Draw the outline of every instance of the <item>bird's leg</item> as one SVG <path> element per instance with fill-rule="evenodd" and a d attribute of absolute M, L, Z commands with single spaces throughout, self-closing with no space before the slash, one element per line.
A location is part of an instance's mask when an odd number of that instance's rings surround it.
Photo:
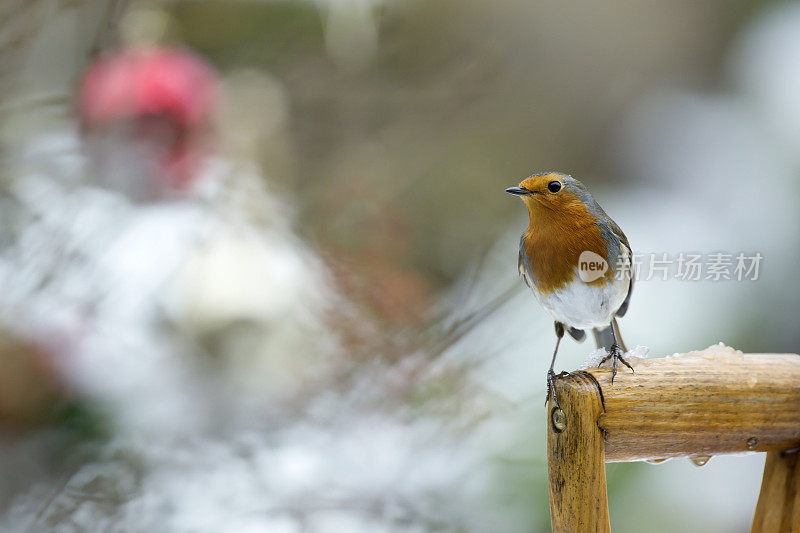
<path fill-rule="evenodd" d="M 552 394 L 553 398 L 553 402 L 556 407 L 559 407 L 554 386 L 555 374 L 553 369 L 559 346 L 564 334 L 564 325 L 559 322 L 555 322 L 555 329 L 557 340 L 547 376 L 547 394 L 545 402 L 546 405 L 550 395 Z"/>
<path fill-rule="evenodd" d="M 621 362 L 633 372 L 635 372 L 633 368 L 623 357 L 623 353 L 617 341 L 616 325 L 614 320 L 611 321 L 610 327 L 613 340 L 613 343 L 609 350 L 609 354 L 601 360 L 598 366 L 601 365 L 610 358 L 612 359 L 612 376 L 611 381 L 612 385 L 617 372 L 618 361 Z"/>

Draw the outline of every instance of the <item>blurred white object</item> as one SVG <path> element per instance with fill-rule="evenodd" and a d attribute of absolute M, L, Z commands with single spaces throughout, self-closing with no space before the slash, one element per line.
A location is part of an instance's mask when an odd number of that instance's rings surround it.
<path fill-rule="evenodd" d="M 219 219 L 202 243 L 191 251 L 177 276 L 175 288 L 168 306 L 170 317 L 182 333 L 191 337 L 213 336 L 214 349 L 225 358 L 225 365 L 236 382 L 251 394 L 262 392 L 274 400 L 290 398 L 310 382 L 330 370 L 331 358 L 339 349 L 336 335 L 324 322 L 339 298 L 325 267 L 315 253 L 293 234 L 286 202 L 269 192 L 262 178 L 250 164 L 238 163 L 229 168 L 224 190 L 214 208 Z M 260 396 L 253 401 L 264 401 Z"/>

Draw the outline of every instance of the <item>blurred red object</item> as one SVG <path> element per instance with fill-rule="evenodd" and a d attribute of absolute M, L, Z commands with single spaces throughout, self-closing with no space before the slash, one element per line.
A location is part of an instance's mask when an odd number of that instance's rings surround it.
<path fill-rule="evenodd" d="M 92 156 L 104 175 L 103 181 L 130 191 L 131 183 L 120 183 L 121 179 L 155 179 L 156 183 L 139 183 L 140 188 L 164 187 L 180 190 L 190 185 L 205 151 L 218 97 L 218 77 L 214 69 L 193 53 L 184 49 L 149 47 L 133 47 L 102 55 L 89 66 L 80 83 L 79 110 L 83 135 L 91 140 Z M 129 151 L 122 161 L 110 154 L 119 154 L 121 146 L 112 146 L 108 139 L 114 139 Z M 142 175 L 148 171 L 141 164 L 143 157 L 157 176 Z M 131 164 L 139 166 L 137 174 L 120 168 Z"/>

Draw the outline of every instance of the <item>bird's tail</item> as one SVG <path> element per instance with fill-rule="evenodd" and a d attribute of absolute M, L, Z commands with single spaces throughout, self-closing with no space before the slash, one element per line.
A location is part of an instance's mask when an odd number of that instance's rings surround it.
<path fill-rule="evenodd" d="M 610 325 L 605 328 L 594 328 L 593 332 L 595 339 L 598 348 L 602 348 L 609 351 L 614 341 L 614 336 Z M 623 340 L 615 317 L 612 321 L 613 326 L 616 330 L 616 337 L 617 343 L 624 353 L 628 351 Z"/>

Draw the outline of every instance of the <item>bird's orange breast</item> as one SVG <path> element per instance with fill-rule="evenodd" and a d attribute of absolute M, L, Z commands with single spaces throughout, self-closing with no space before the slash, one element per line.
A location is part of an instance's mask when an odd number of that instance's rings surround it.
<path fill-rule="evenodd" d="M 528 258 L 528 263 L 534 277 L 535 288 L 544 293 L 549 293 L 559 290 L 575 279 L 580 256 L 585 251 L 591 251 L 608 261 L 607 244 L 601 234 L 595 218 L 581 201 L 574 197 L 561 200 L 557 206 L 542 206 L 532 199 L 527 205 L 530 223 L 524 235 L 524 250 Z M 610 264 L 604 275 L 590 282 L 590 286 L 606 283 L 613 275 Z"/>

